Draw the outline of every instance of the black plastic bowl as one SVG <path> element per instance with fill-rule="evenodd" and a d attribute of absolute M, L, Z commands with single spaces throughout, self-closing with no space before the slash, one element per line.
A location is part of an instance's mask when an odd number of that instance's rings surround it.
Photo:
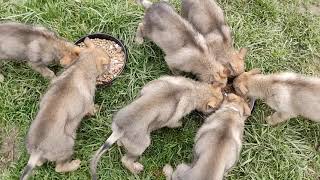
<path fill-rule="evenodd" d="M 127 50 L 124 44 L 118 39 L 114 37 L 107 34 L 101 33 L 93 33 L 95 34 L 90 34 L 82 37 L 74 43 L 77 45 L 85 40 L 86 36 L 87 37 L 90 39 L 96 39 L 94 38 L 109 40 L 114 42 L 120 46 L 125 54 L 124 64 L 121 69 L 115 77 L 110 81 L 100 85 L 98 86 L 110 86 L 115 79 L 122 73 L 125 67 L 126 63 L 128 59 L 128 55 Z"/>

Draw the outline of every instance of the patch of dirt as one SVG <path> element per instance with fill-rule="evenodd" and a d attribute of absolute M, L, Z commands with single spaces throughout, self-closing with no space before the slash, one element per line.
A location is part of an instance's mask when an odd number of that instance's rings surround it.
<path fill-rule="evenodd" d="M 9 133 L 5 133 L 4 131 L 0 129 L 0 134 L 2 138 L 0 142 L 1 142 L 0 151 L 0 172 L 9 166 L 11 162 L 13 162 L 17 160 L 19 155 L 18 150 L 18 140 L 17 142 L 18 134 L 18 129 L 16 128 L 12 128 Z"/>
<path fill-rule="evenodd" d="M 320 16 L 320 3 L 316 3 L 318 4 L 312 4 L 306 5 L 304 4 L 300 5 L 299 10 L 302 13 L 310 13 L 316 16 Z"/>

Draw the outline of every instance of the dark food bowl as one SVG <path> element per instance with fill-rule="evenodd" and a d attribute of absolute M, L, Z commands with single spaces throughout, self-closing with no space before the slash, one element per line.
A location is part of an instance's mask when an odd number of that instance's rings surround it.
<path fill-rule="evenodd" d="M 123 66 L 121 68 L 116 74 L 114 74 L 112 79 L 108 81 L 106 81 L 101 84 L 98 83 L 97 85 L 100 86 L 111 85 L 114 79 L 116 79 L 123 71 L 125 67 L 128 57 L 127 50 L 125 46 L 122 42 L 123 41 L 118 40 L 118 39 L 107 34 L 100 33 L 96 33 L 94 34 L 90 34 L 80 38 L 80 39 L 75 42 L 76 45 L 78 45 L 84 41 L 87 36 L 90 39 L 102 39 L 112 41 L 121 47 L 122 50 L 124 54 Z M 112 60 L 112 57 L 111 58 Z"/>

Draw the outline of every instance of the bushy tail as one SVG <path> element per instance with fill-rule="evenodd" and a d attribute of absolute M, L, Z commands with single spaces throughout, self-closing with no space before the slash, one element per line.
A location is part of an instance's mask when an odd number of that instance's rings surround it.
<path fill-rule="evenodd" d="M 39 160 L 41 157 L 41 153 L 32 153 L 30 156 L 29 160 L 26 167 L 25 167 L 23 172 L 20 178 L 20 180 L 27 180 L 28 177 L 36 165 L 36 164 Z"/>
<path fill-rule="evenodd" d="M 97 164 L 102 155 L 119 139 L 122 135 L 122 133 L 117 133 L 113 132 L 103 145 L 98 149 L 92 159 L 90 164 L 90 168 L 92 179 L 93 180 L 97 180 L 97 174 L 96 170 L 97 168 Z"/>

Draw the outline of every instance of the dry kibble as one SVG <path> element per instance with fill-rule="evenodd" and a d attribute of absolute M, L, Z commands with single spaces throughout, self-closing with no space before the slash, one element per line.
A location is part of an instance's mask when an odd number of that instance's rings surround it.
<path fill-rule="evenodd" d="M 119 75 L 122 69 L 125 64 L 124 59 L 125 61 L 125 54 L 122 48 L 118 44 L 113 41 L 102 39 L 95 38 L 90 40 L 96 45 L 94 46 L 101 48 L 105 50 L 109 56 L 111 60 L 110 62 L 110 66 L 109 71 L 101 75 L 97 78 L 97 84 L 106 84 L 112 81 L 115 77 Z M 83 42 L 78 44 L 78 46 L 83 47 L 85 47 L 85 44 Z"/>

